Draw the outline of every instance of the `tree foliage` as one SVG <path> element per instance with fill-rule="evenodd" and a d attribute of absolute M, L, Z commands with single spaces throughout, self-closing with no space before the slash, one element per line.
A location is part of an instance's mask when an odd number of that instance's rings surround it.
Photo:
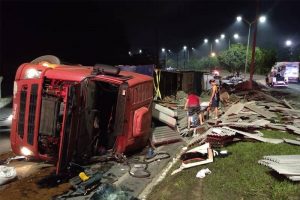
<path fill-rule="evenodd" d="M 217 57 L 201 57 L 203 58 L 195 57 L 191 57 L 189 61 L 186 64 L 186 69 L 203 70 L 209 71 L 209 70 L 220 67 L 224 68 L 230 72 L 244 72 L 245 68 L 246 54 L 246 46 L 241 44 L 233 44 L 230 48 L 226 50 L 221 52 Z M 265 74 L 269 71 L 276 61 L 276 51 L 273 49 L 263 49 L 256 46 L 255 55 L 255 73 Z M 180 64 L 178 65 L 177 61 L 170 58 L 167 61 L 167 66 L 177 67 L 177 64 L 179 69 L 182 69 Z M 248 60 L 246 68 L 248 72 L 251 64 L 252 50 L 253 49 L 249 48 L 248 55 Z"/>
<path fill-rule="evenodd" d="M 276 60 L 276 51 L 273 49 L 267 50 L 269 49 L 260 49 L 260 54 L 259 52 L 257 56 L 256 54 L 256 59 L 255 72 L 261 74 L 266 74 L 270 71 L 271 67 L 275 64 Z"/>
<path fill-rule="evenodd" d="M 226 68 L 229 72 L 233 72 L 242 71 L 242 68 L 243 70 L 245 66 L 246 52 L 246 48 L 244 45 L 238 44 L 234 44 L 227 50 L 224 51 L 218 55 L 218 59 L 220 63 L 220 65 Z"/>

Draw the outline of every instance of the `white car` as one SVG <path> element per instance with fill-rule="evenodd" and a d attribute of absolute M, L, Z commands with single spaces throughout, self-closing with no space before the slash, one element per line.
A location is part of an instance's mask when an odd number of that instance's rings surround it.
<path fill-rule="evenodd" d="M 12 122 L 12 109 L 10 108 L 4 107 L 6 108 L 1 108 L 0 111 L 0 132 L 5 132 L 10 131 L 11 126 Z"/>

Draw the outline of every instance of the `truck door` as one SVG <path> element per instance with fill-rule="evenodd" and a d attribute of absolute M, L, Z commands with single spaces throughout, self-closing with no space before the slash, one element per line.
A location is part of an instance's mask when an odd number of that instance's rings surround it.
<path fill-rule="evenodd" d="M 74 152 L 76 144 L 77 136 L 77 132 L 79 124 L 80 114 L 80 105 L 81 101 L 80 92 L 80 84 L 76 84 L 74 85 L 70 85 L 67 89 L 67 95 L 64 101 L 65 105 L 63 122 L 63 126 L 61 130 L 60 137 L 60 141 L 58 159 L 57 163 L 56 174 L 57 174 L 66 169 L 69 163 L 72 159 L 72 156 Z"/>

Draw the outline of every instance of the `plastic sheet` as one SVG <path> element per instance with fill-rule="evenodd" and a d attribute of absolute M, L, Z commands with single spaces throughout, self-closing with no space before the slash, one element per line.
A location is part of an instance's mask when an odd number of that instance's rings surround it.
<path fill-rule="evenodd" d="M 16 171 L 14 167 L 9 167 L 1 165 L 0 166 L 0 185 L 2 185 L 12 180 L 16 177 Z"/>

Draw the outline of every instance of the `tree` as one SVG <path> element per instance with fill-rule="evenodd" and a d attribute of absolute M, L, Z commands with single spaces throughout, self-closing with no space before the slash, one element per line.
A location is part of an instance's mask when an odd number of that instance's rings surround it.
<path fill-rule="evenodd" d="M 218 59 L 221 66 L 226 68 L 228 71 L 233 72 L 238 72 L 243 70 L 245 66 L 246 52 L 246 48 L 244 45 L 240 44 L 234 44 L 227 50 L 223 51 L 219 56 L 218 54 Z M 251 57 L 248 54 L 248 58 Z"/>
<path fill-rule="evenodd" d="M 175 60 L 170 58 L 168 58 L 166 62 L 166 67 L 170 67 L 175 68 L 177 67 L 177 64 Z"/>
<path fill-rule="evenodd" d="M 219 66 L 219 62 L 217 57 L 205 57 L 203 58 L 202 58 L 196 62 L 197 64 L 195 67 L 196 70 L 210 70 L 214 68 Z"/>
<path fill-rule="evenodd" d="M 273 49 L 258 49 L 260 50 L 255 50 L 259 52 L 258 53 L 256 56 L 256 60 L 255 72 L 261 74 L 266 74 L 270 71 L 271 67 L 275 64 L 276 60 L 276 51 Z"/>

